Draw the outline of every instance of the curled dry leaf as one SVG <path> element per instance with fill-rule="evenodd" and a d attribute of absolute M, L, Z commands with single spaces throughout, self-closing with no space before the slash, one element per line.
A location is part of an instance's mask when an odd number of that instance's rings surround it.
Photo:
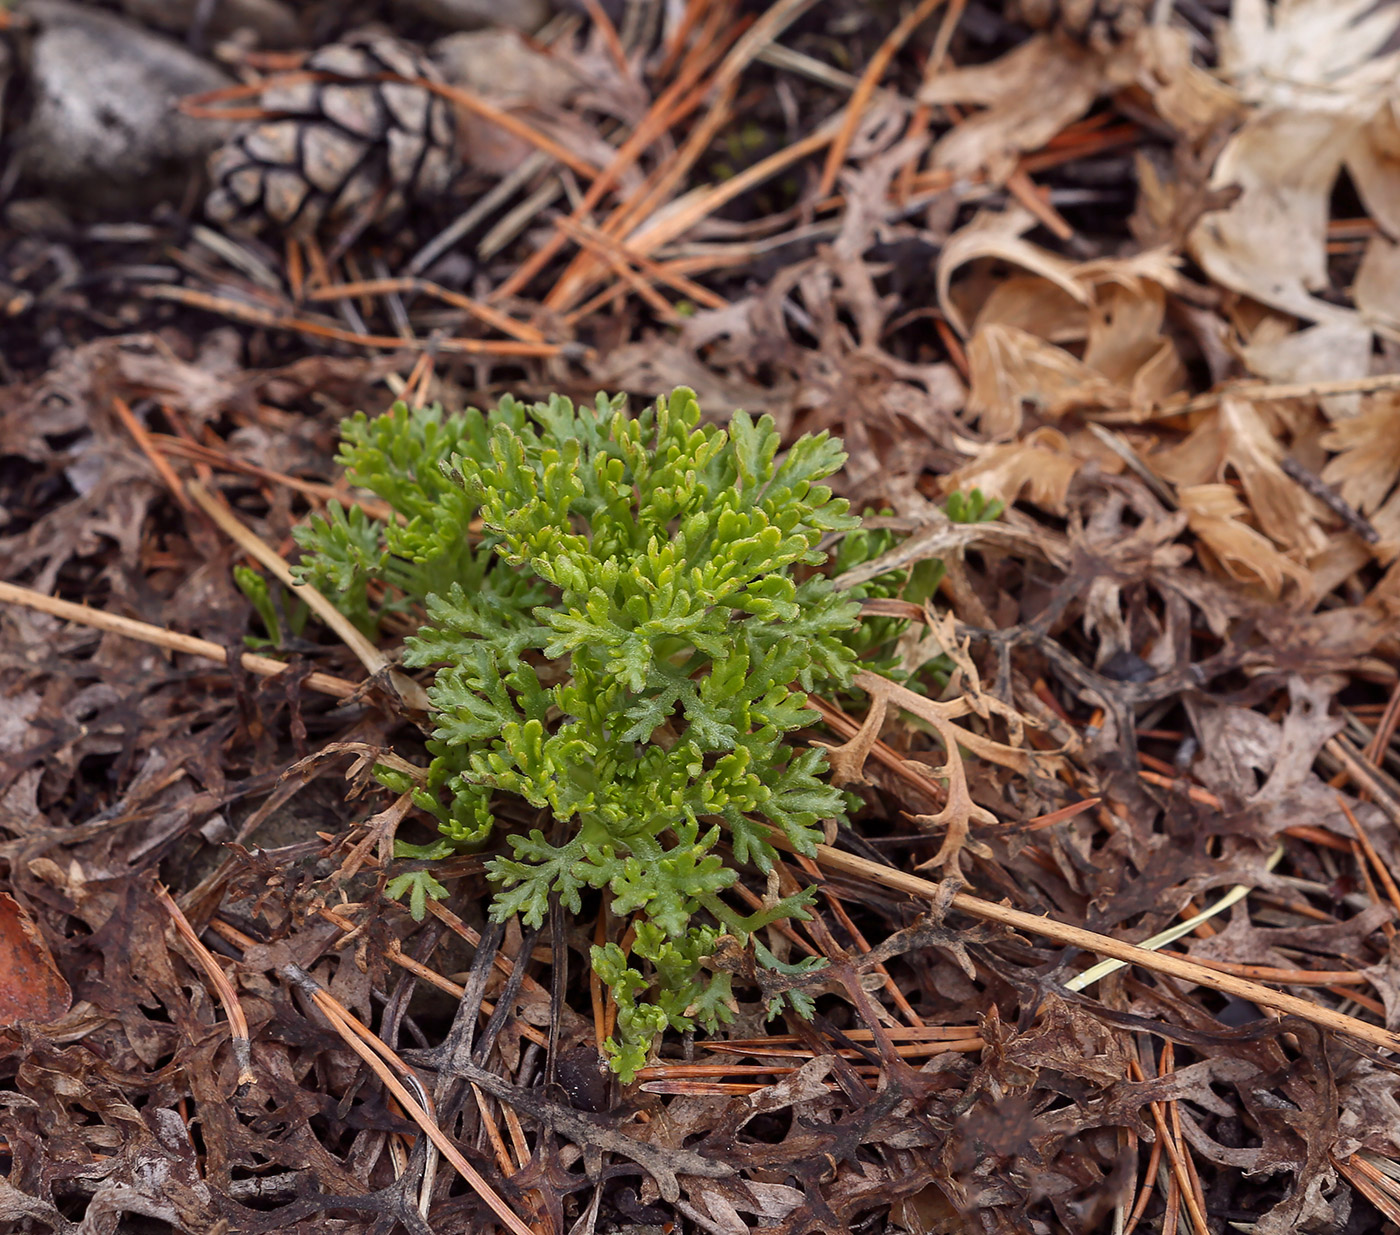
<path fill-rule="evenodd" d="M 1077 408 L 1119 412 L 1157 407 L 1181 390 L 1186 376 L 1174 345 L 1165 332 L 1166 289 L 1178 286 L 1175 260 L 1165 249 L 1151 249 L 1127 258 L 1073 263 L 1021 238 L 1035 220 L 1019 206 L 1000 214 L 984 212 L 946 242 L 936 270 L 940 305 L 949 322 L 965 333 L 967 312 L 963 285 L 953 288 L 953 273 L 972 261 L 989 258 L 1019 266 L 1039 277 L 1014 279 L 992 290 L 976 313 L 968 355 L 972 387 L 966 411 L 993 440 L 1005 440 L 1017 435 L 1027 403 L 1054 420 Z M 1059 344 L 1085 340 L 1082 356 L 1068 351 Z"/>
<path fill-rule="evenodd" d="M 1324 509 L 1281 469 L 1284 448 L 1279 441 L 1281 426 L 1266 419 L 1263 406 L 1244 399 L 1224 398 L 1216 411 L 1179 445 L 1153 454 L 1149 460 L 1157 473 L 1177 485 L 1190 487 L 1225 481 L 1231 473 L 1240 480 L 1250 511 L 1258 521 L 1259 529 L 1280 546 L 1309 553 L 1320 552 L 1328 546 L 1328 538 L 1317 523 Z"/>
<path fill-rule="evenodd" d="M 990 498 L 997 498 L 1009 505 L 1023 498 L 1046 510 L 1063 516 L 1070 486 L 1083 461 L 1070 450 L 1068 438 L 1057 429 L 1044 426 L 1023 435 L 1016 441 L 987 446 L 970 462 L 947 476 L 943 483 L 948 492 L 979 489 Z"/>
<path fill-rule="evenodd" d="M 1075 277 L 1076 264 L 1022 239 L 1023 234 L 1037 224 L 1034 216 L 1022 207 L 1016 206 L 1004 211 L 981 211 L 964 227 L 950 237 L 943 246 L 938 260 L 937 275 L 939 306 L 950 324 L 962 334 L 968 333 L 964 318 L 950 296 L 951 275 L 958 268 L 978 258 L 994 258 L 1029 270 L 1052 283 L 1074 301 L 1085 306 L 1091 302 L 1089 290 Z"/>

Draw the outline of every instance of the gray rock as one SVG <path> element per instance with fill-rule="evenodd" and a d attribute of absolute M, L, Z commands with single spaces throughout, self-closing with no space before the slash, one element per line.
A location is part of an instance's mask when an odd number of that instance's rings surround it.
<path fill-rule="evenodd" d="M 43 188 L 81 195 L 75 206 L 146 205 L 180 192 L 205 155 L 227 135 L 229 125 L 183 116 L 176 108 L 181 97 L 232 85 L 228 76 L 179 45 L 108 13 L 60 0 L 29 0 L 22 9 L 36 24 L 25 73 L 32 109 L 16 143 L 23 176 Z"/>
<path fill-rule="evenodd" d="M 550 14 L 549 0 L 393 0 L 396 8 L 407 10 L 456 30 L 473 30 L 491 26 L 501 26 L 532 32 L 544 24 Z"/>

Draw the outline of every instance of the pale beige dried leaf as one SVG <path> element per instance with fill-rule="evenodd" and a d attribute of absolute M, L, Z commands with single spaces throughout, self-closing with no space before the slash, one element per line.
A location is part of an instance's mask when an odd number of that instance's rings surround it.
<path fill-rule="evenodd" d="M 1243 521 L 1247 510 L 1231 486 L 1224 484 L 1203 484 L 1178 489 L 1178 498 L 1191 530 L 1207 546 L 1221 566 L 1230 576 L 1242 582 L 1263 587 L 1272 596 L 1280 596 L 1286 581 L 1292 579 L 1305 593 L 1309 584 L 1308 572 L 1278 551 L 1266 537 Z"/>
<path fill-rule="evenodd" d="M 1115 78 L 1122 74 L 1129 79 L 1123 83 L 1138 85 L 1150 95 L 1157 113 L 1175 130 L 1187 138 L 1200 140 L 1230 120 L 1242 110 L 1239 96 L 1196 63 L 1189 35 L 1183 29 L 1162 24 L 1150 26 L 1136 33 L 1132 46 L 1133 58 L 1117 57 L 1111 69 Z"/>
<path fill-rule="evenodd" d="M 1400 65 L 1400 52 L 1381 52 L 1400 28 L 1400 8 L 1367 0 L 1233 0 L 1230 22 L 1218 32 L 1219 74 L 1252 103 L 1273 108 L 1297 107 L 1313 111 L 1343 111 L 1368 108 L 1393 87 Z"/>
<path fill-rule="evenodd" d="M 955 125 L 934 147 L 933 164 L 965 178 L 983 171 L 993 183 L 1001 183 L 1014 169 L 1019 154 L 1040 148 L 1065 127 L 1085 114 L 1105 85 L 1105 64 L 1101 56 L 1067 39 L 1037 34 L 990 64 L 941 72 L 920 90 L 919 101 L 926 104 L 978 104 L 988 109 Z"/>
<path fill-rule="evenodd" d="M 1032 404 L 1044 416 L 1055 420 L 1075 409 L 1112 411 L 1156 406 L 1180 390 L 1186 376 L 1173 343 L 1164 335 L 1165 295 L 1159 284 L 1145 280 L 1122 280 L 1117 269 L 1099 264 L 1091 276 L 1110 276 L 1108 284 L 1098 289 L 1097 301 L 1088 314 L 1088 339 L 1083 359 L 1016 326 L 981 322 L 967 350 L 972 385 L 966 410 L 970 418 L 980 418 L 983 431 L 994 440 L 1008 440 L 1020 430 L 1023 406 Z"/>
<path fill-rule="evenodd" d="M 1279 328 L 1258 331 L 1241 350 L 1241 356 L 1250 373 L 1271 383 L 1294 384 L 1363 377 L 1370 372 L 1373 343 L 1371 332 L 1358 317 L 1354 316 L 1295 330 L 1291 319 L 1275 318 Z M 1326 396 L 1320 401 L 1324 411 L 1333 419 L 1353 415 L 1360 409 L 1360 394 Z"/>
<path fill-rule="evenodd" d="M 1336 453 L 1323 469 L 1322 477 L 1324 481 L 1339 488 L 1342 497 L 1362 514 L 1369 514 L 1379 509 L 1400 476 L 1400 392 L 1382 392 L 1366 397 L 1361 414 L 1333 424 L 1321 438 L 1321 445 Z"/>
<path fill-rule="evenodd" d="M 1163 335 L 1166 296 L 1160 284 L 1143 280 L 1130 284 L 1119 283 L 1102 290 L 1095 311 L 1091 311 L 1089 333 L 1083 362 L 1129 392 L 1133 406 L 1160 402 L 1181 388 L 1185 375 L 1173 343 Z"/>
<path fill-rule="evenodd" d="M 1311 552 L 1326 548 L 1327 540 L 1316 523 L 1321 508 L 1280 468 L 1284 451 L 1259 405 L 1235 396 L 1222 399 L 1215 413 L 1207 419 L 1181 443 L 1150 456 L 1149 462 L 1157 474 L 1179 486 L 1202 486 L 1225 480 L 1231 472 L 1239 478 L 1259 527 L 1279 544 Z"/>
<path fill-rule="evenodd" d="M 1354 321 L 1354 313 L 1319 299 L 1311 293 L 1327 285 L 1326 236 L 1332 188 L 1341 167 L 1342 154 L 1362 122 L 1345 114 L 1295 110 L 1260 113 L 1232 138 L 1217 161 L 1211 177 L 1211 188 L 1239 187 L 1241 193 L 1229 207 L 1203 215 L 1188 237 L 1189 251 L 1215 281 L 1260 302 L 1311 321 Z"/>
<path fill-rule="evenodd" d="M 943 478 L 944 492 L 963 491 L 979 488 L 990 498 L 999 498 L 1009 506 L 1021 498 L 1057 515 L 1065 514 L 1068 489 L 1083 460 L 1072 452 L 1064 434 L 1048 426 L 1042 426 L 1015 442 L 987 447 L 971 462 Z"/>
<path fill-rule="evenodd" d="M 1181 257 L 1165 246 L 1157 246 L 1121 257 L 1104 257 L 1092 259 L 1075 265 L 1072 272 L 1075 278 L 1082 283 L 1097 286 L 1115 283 L 1136 291 L 1145 281 L 1158 284 L 1169 290 L 1177 289 L 1182 283 L 1179 273 Z"/>
<path fill-rule="evenodd" d="M 1053 343 L 1079 342 L 1086 338 L 1088 331 L 1086 305 L 1049 280 L 1033 275 L 1017 275 L 998 281 L 976 315 L 973 331 L 994 324 L 1018 328 Z"/>
<path fill-rule="evenodd" d="M 1382 104 L 1364 127 L 1356 134 L 1345 155 L 1346 167 L 1366 211 L 1391 238 L 1400 240 L 1400 117 L 1397 113 L 1400 101 L 1392 97 Z"/>

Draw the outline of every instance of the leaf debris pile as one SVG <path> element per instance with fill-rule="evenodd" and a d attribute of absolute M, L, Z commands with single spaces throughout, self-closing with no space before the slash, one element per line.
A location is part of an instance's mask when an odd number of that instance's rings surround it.
<path fill-rule="evenodd" d="M 405 217 L 369 208 L 349 231 L 288 236 L 227 231 L 199 213 L 201 166 L 188 166 L 185 205 L 146 222 L 69 215 L 33 171 L 16 173 L 0 234 L 7 381 L 0 397 L 0 1222 L 22 1232 L 110 1230 L 567 1231 L 1369 1231 L 1400 1221 L 1400 1085 L 1384 1031 L 1400 1016 L 1397 753 L 1400 490 L 1394 48 L 1400 9 L 1368 0 L 1150 4 L 968 0 L 905 5 L 689 3 L 561 13 L 528 38 L 497 28 L 474 38 L 514 71 L 482 74 L 432 21 L 386 9 L 394 34 L 430 49 L 464 138 L 452 187 Z M 451 406 L 616 390 L 646 401 L 683 384 L 707 406 L 771 415 L 787 439 L 829 428 L 851 454 L 837 482 L 885 548 L 836 585 L 904 580 L 862 600 L 866 623 L 903 622 L 893 669 L 816 700 L 831 778 L 863 801 L 828 852 L 774 863 L 766 904 L 814 887 L 813 918 L 759 931 L 782 971 L 721 945 L 705 963 L 737 993 L 737 1017 L 719 1033 L 671 1037 L 629 1088 L 599 1066 L 619 1009 L 587 966 L 591 948 L 626 931 L 595 899 L 530 928 L 487 921 L 486 853 L 432 864 L 448 895 L 417 922 L 383 888 L 415 870 L 393 841 L 429 839 L 430 820 L 371 781 L 374 762 L 424 760 L 392 613 L 377 644 L 314 622 L 273 570 L 305 515 L 357 499 L 330 462 L 340 419 L 406 398 Z M 212 47 L 237 95 L 185 101 L 189 116 L 261 104 L 305 58 L 228 39 Z M 7 19 L 16 93 L 53 7 L 36 2 Z M 1062 926 L 1160 950 L 1114 969 Z M 995 522 L 952 522 L 944 508 L 975 489 L 1008 508 Z M 305 52 L 352 33 L 336 10 L 299 29 Z M 764 1019 L 770 1001 L 799 988 L 816 1015 Z"/>

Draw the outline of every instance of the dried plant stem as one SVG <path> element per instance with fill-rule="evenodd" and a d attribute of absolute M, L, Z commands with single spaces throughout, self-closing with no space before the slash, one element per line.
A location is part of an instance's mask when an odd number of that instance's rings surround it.
<path fill-rule="evenodd" d="M 228 651 L 216 643 L 82 605 L 69 602 L 0 580 L 0 601 L 15 604 L 96 629 L 118 634 L 173 651 L 197 656 L 222 664 L 227 664 Z M 309 674 L 303 682 L 307 687 L 336 698 L 350 698 L 362 689 L 361 684 L 320 672 Z M 259 676 L 270 677 L 286 672 L 289 667 L 286 663 L 253 653 L 242 653 L 239 661 L 244 669 Z"/>
<path fill-rule="evenodd" d="M 1236 397 L 1254 401 L 1273 401 L 1309 398 L 1321 398 L 1345 394 L 1372 393 L 1384 390 L 1400 389 L 1400 373 L 1386 373 L 1356 378 L 1285 384 L 1243 383 L 1224 387 L 1201 395 L 1181 404 L 1159 409 L 1163 414 L 1176 415 L 1211 408 L 1223 398 Z"/>
<path fill-rule="evenodd" d="M 1384 1049 L 1400 1053 L 1400 1034 L 1283 992 L 1173 956 L 1154 952 L 1083 928 L 996 904 L 966 893 L 956 893 L 951 902 L 952 909 L 984 921 L 993 922 L 1238 997 Z M 938 884 L 825 845 L 817 845 L 817 862 L 826 869 L 863 878 L 922 900 L 933 900 L 938 894 Z M 792 850 L 786 839 L 775 833 L 770 838 L 777 847 Z"/>

